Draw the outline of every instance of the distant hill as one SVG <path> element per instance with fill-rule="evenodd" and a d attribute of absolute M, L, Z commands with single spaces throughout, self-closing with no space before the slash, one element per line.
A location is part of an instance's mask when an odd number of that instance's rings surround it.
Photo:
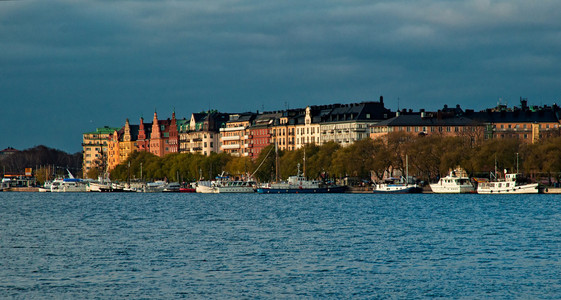
<path fill-rule="evenodd" d="M 62 169 L 68 168 L 73 174 L 80 174 L 82 162 L 82 153 L 78 152 L 74 154 L 69 154 L 63 151 L 47 147 L 48 146 L 40 145 L 21 151 L 19 151 L 0 160 L 0 172 L 5 171 L 7 173 L 23 173 L 26 168 L 34 168 L 48 165 L 58 167 Z"/>

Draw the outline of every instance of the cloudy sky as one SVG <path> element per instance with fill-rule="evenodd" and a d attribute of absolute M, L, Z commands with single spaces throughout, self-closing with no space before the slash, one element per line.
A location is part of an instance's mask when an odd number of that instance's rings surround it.
<path fill-rule="evenodd" d="M 324 104 L 375 101 L 383 94 L 387 108 L 440 109 L 445 103 L 478 110 L 495 106 L 499 98 L 510 106 L 519 104 L 519 97 L 526 97 L 532 105 L 561 103 L 561 1 L 545 0 L 480 0 L 462 1 L 410 0 L 374 1 L 296 0 L 274 1 L 210 0 L 206 1 L 142 0 L 115 1 L 105 0 L 62 1 L 0 0 L 0 149 L 11 146 L 20 150 L 42 144 L 70 152 L 81 151 L 81 134 L 105 125 L 122 126 L 127 117 L 136 125 L 140 117 L 151 120 L 155 109 L 161 118 L 168 118 L 174 109 L 179 117 L 189 117 L 191 113 L 211 109 L 227 112 L 274 110 Z"/>

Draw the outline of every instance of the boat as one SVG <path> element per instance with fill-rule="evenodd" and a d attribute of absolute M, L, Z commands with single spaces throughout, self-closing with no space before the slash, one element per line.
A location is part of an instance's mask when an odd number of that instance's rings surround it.
<path fill-rule="evenodd" d="M 109 182 L 97 181 L 93 181 L 88 184 L 87 192 L 101 192 L 106 191 L 111 189 L 111 183 Z"/>
<path fill-rule="evenodd" d="M 51 192 L 86 192 L 87 188 L 87 184 L 80 179 L 74 178 L 63 178 L 65 179 L 58 178 L 53 181 L 51 185 Z"/>
<path fill-rule="evenodd" d="M 68 174 L 68 178 L 58 178 L 53 181 L 51 185 L 51 192 L 86 192 L 88 184 L 84 181 L 80 179 L 73 176 L 69 170 L 67 170 Z"/>
<path fill-rule="evenodd" d="M 422 193 L 422 188 L 414 182 L 413 178 L 408 176 L 408 156 L 406 156 L 406 176 L 398 178 L 392 177 L 384 179 L 384 182 L 376 184 L 373 188 L 373 192 L 378 194 L 382 193 L 385 194 L 389 193 L 394 194 L 420 193 Z"/>
<path fill-rule="evenodd" d="M 190 187 L 180 187 L 179 192 L 182 193 L 196 193 L 196 188 Z"/>
<path fill-rule="evenodd" d="M 165 192 L 169 193 L 170 192 L 180 192 L 180 188 L 181 188 L 180 184 L 177 182 L 170 182 L 172 183 L 167 183 L 164 187 L 162 191 Z"/>
<path fill-rule="evenodd" d="M 6 191 L 10 189 L 12 184 L 10 183 L 12 182 L 10 178 L 2 178 L 1 182 L 0 183 L 0 191 Z"/>
<path fill-rule="evenodd" d="M 215 193 L 215 181 L 205 181 L 201 180 L 196 183 L 196 193 Z"/>
<path fill-rule="evenodd" d="M 147 182 L 144 188 L 144 192 L 149 193 L 156 193 L 163 192 L 167 184 L 165 181 L 157 181 L 153 182 Z"/>
<path fill-rule="evenodd" d="M 458 168 L 454 169 L 456 170 L 450 170 L 448 175 L 439 179 L 438 183 L 430 184 L 431 190 L 435 193 L 446 193 L 450 194 L 465 193 L 475 193 L 475 188 L 465 170 Z"/>
<path fill-rule="evenodd" d="M 51 192 L 52 181 L 45 181 L 43 185 L 44 186 L 39 187 L 39 192 Z"/>
<path fill-rule="evenodd" d="M 261 194 L 293 193 L 342 193 L 346 191 L 347 186 L 334 185 L 330 185 L 326 184 L 322 181 L 316 180 L 309 180 L 304 176 L 300 172 L 300 164 L 298 164 L 298 170 L 297 175 L 291 176 L 285 182 L 275 183 L 271 183 L 257 188 L 257 192 Z"/>
<path fill-rule="evenodd" d="M 479 183 L 477 187 L 477 193 L 480 194 L 535 194 L 542 193 L 543 189 L 539 185 L 538 183 L 523 183 L 519 180 L 518 173 L 508 173 L 505 169 L 505 175 L 504 179 L 497 179 L 492 181 L 484 182 Z"/>
<path fill-rule="evenodd" d="M 398 178 L 391 178 L 386 178 L 383 183 L 376 184 L 373 188 L 373 193 L 385 193 L 383 194 L 390 193 L 400 194 L 413 193 L 422 193 L 422 188 L 410 180 L 406 180 L 404 177 Z"/>
<path fill-rule="evenodd" d="M 216 185 L 214 189 L 216 193 L 254 193 L 256 189 L 256 182 L 248 180 L 249 181 L 241 180 L 236 180 L 232 181 L 224 181 L 220 182 Z"/>

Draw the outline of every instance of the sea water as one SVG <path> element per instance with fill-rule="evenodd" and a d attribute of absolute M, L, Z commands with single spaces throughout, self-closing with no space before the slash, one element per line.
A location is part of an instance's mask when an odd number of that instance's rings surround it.
<path fill-rule="evenodd" d="M 430 194 L 408 195 L 340 194 L 319 195 L 183 194 L 8 193 L 0 193 L 0 298 L 245 298 L 533 298 L 561 299 L 561 197 L 553 195 L 442 195 Z"/>

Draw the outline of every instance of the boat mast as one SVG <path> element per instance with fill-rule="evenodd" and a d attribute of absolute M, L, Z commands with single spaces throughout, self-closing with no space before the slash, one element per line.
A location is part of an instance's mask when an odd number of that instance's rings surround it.
<path fill-rule="evenodd" d="M 279 165 L 278 149 L 278 145 L 276 137 L 275 139 L 275 181 L 278 182 L 279 180 L 279 171 L 278 173 Z"/>
<path fill-rule="evenodd" d="M 303 164 L 303 175 L 305 178 L 306 174 L 306 148 L 304 144 L 304 149 Z"/>
<path fill-rule="evenodd" d="M 406 155 L 406 184 L 409 184 L 408 167 L 408 155 Z"/>

